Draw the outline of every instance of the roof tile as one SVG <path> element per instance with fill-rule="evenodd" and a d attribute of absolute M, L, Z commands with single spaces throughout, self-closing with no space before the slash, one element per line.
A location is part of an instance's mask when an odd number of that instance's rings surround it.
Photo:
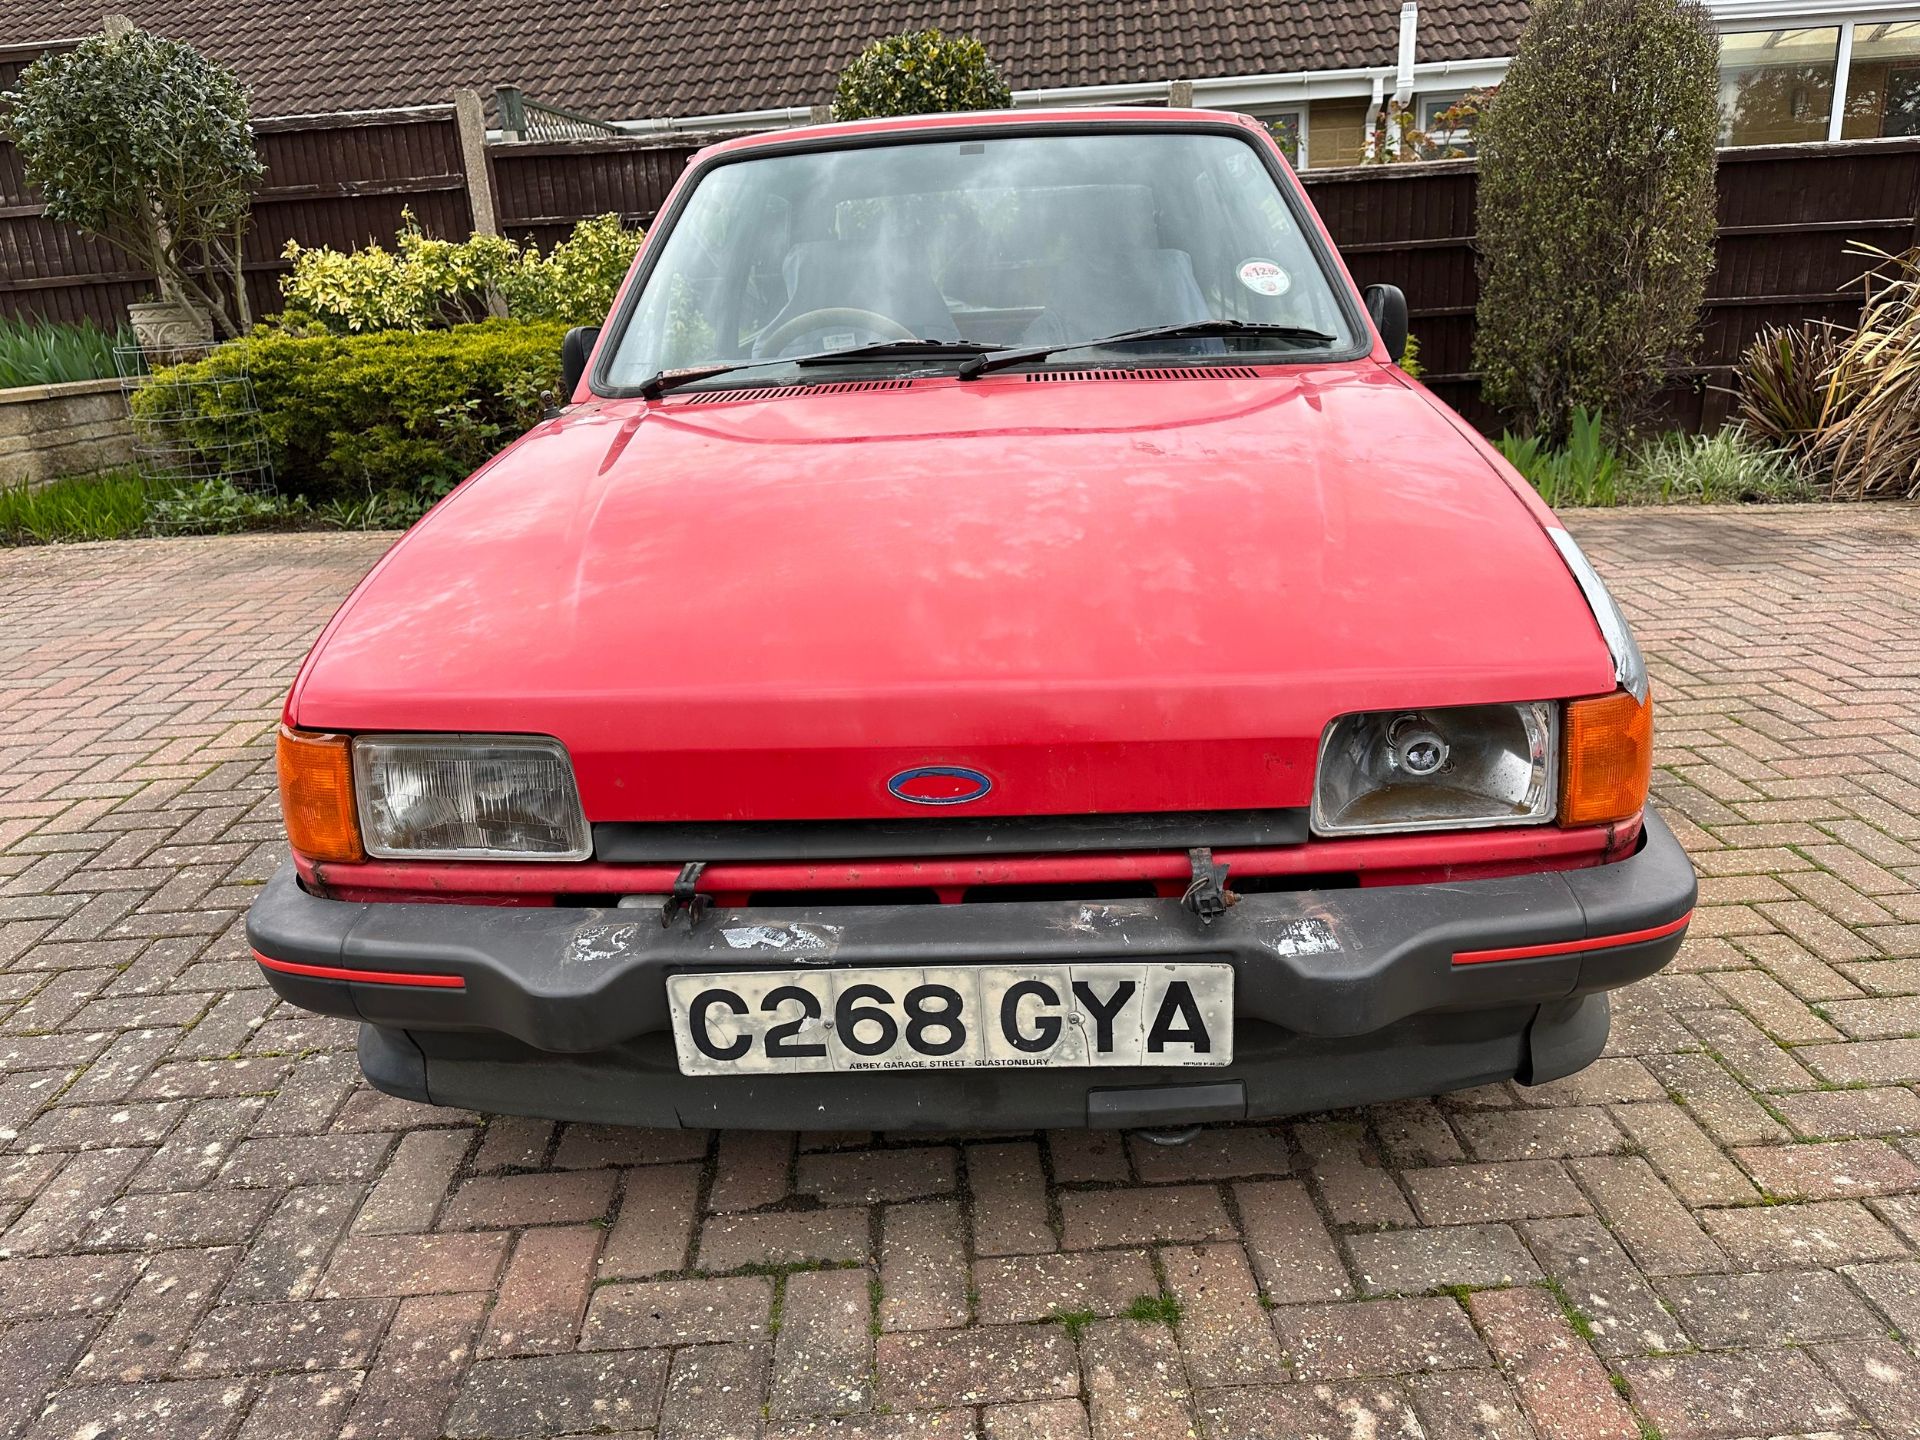
<path fill-rule="evenodd" d="M 269 5 L 252 0 L 119 0 L 137 25 L 190 42 L 236 68 L 252 90 L 257 115 L 282 115 L 446 101 L 455 88 L 517 84 L 535 99 L 611 118 L 689 115 L 824 103 L 839 69 L 872 37 L 927 25 L 979 36 L 1016 89 L 1391 65 L 1396 47 L 1399 0 L 1303 0 L 1282 4 L 1232 0 L 736 0 L 726 7 L 696 0 L 324 0 Z M 1429 0 L 1421 6 L 1419 60 L 1444 60 L 1510 53 L 1527 13 L 1526 0 Z M 86 33 L 98 25 L 100 0 L 0 0 L 0 36 L 54 39 Z"/>

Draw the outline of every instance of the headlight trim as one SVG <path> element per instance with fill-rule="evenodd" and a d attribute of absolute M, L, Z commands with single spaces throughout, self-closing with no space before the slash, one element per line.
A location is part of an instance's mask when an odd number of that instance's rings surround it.
<path fill-rule="evenodd" d="M 462 861 L 544 863 L 573 862 L 592 858 L 592 841 L 569 752 L 557 737 L 529 734 L 454 732 L 370 732 L 353 736 L 353 764 L 355 797 L 364 849 L 370 858 L 399 861 Z M 520 816 L 543 822 L 569 842 L 564 850 L 476 846 L 410 847 L 392 843 L 393 825 L 379 807 L 390 805 L 392 793 L 379 768 L 390 754 L 410 750 L 441 751 L 442 764 L 452 755 L 467 762 L 527 757 L 552 763 L 549 779 L 558 782 L 543 795 L 549 814 L 543 817 L 517 793 L 508 795 L 502 808 L 510 814 L 512 801 L 521 802 Z M 479 803 L 470 790 L 451 797 L 476 811 Z M 465 823 L 479 824 L 477 817 L 464 816 Z"/>
<path fill-rule="evenodd" d="M 1311 831 L 1315 836 L 1342 837 L 1552 825 L 1558 815 L 1562 762 L 1561 705 L 1548 700 L 1431 707 L 1406 706 L 1344 713 L 1332 718 L 1322 731 L 1315 771 L 1310 818 Z M 1358 822 L 1337 817 L 1328 804 L 1328 787 L 1336 764 L 1354 764 L 1336 755 L 1334 746 L 1350 738 L 1350 730 L 1369 723 L 1386 726 L 1389 736 L 1403 716 L 1441 717 L 1472 711 L 1512 712 L 1529 741 L 1527 793 L 1536 797 L 1527 810 L 1516 813 L 1510 806 L 1496 813 L 1439 815 L 1426 818 L 1397 818 Z M 1355 806 L 1352 800 L 1342 807 L 1343 814 Z"/>
<path fill-rule="evenodd" d="M 1586 599 L 1609 650 L 1617 683 L 1638 701 L 1645 702 L 1650 686 L 1650 676 L 1642 653 L 1623 612 L 1606 585 L 1569 532 L 1562 528 L 1548 527 L 1547 532 Z"/>

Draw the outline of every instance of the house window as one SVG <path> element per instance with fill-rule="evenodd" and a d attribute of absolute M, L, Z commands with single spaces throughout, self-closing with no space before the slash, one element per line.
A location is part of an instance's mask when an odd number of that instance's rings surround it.
<path fill-rule="evenodd" d="M 1840 31 L 1838 27 L 1741 32 L 1722 36 L 1720 74 L 1722 143 L 1735 146 L 1827 140 L 1833 100 Z"/>
<path fill-rule="evenodd" d="M 1855 25 L 1840 137 L 1848 140 L 1920 135 L 1920 22 L 1880 23 L 1859 22 Z"/>
<path fill-rule="evenodd" d="M 1304 109 L 1292 109 L 1260 117 L 1274 136 L 1296 171 L 1307 168 L 1308 162 L 1306 113 Z"/>
<path fill-rule="evenodd" d="M 1467 99 L 1466 91 L 1435 95 L 1420 95 L 1418 102 L 1418 129 L 1425 135 L 1434 155 L 1449 158 L 1473 157 L 1477 152 L 1473 135 L 1474 113 L 1462 103 Z"/>

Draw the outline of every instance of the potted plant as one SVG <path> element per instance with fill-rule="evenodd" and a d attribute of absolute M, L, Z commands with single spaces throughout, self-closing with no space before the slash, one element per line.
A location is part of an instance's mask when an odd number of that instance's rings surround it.
<path fill-rule="evenodd" d="M 127 307 L 129 326 L 139 349 L 147 355 L 168 363 L 197 355 L 212 344 L 217 333 L 211 315 L 180 295 L 164 298 L 150 292 L 147 298 L 129 303 Z"/>
<path fill-rule="evenodd" d="M 253 148 L 246 93 L 234 73 L 185 45 L 119 23 L 64 52 L 43 57 L 22 72 L 17 90 L 0 95 L 0 127 L 20 151 L 27 180 L 42 192 L 46 217 L 72 223 L 116 247 L 155 276 L 156 295 L 129 307 L 129 317 L 142 348 L 175 352 L 241 333 L 250 322 L 241 267 L 252 189 L 265 169 Z"/>

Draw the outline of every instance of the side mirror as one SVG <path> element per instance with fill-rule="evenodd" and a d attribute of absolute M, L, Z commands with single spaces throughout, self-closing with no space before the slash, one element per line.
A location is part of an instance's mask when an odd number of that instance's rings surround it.
<path fill-rule="evenodd" d="M 1405 352 L 1409 331 L 1409 313 L 1405 295 L 1396 285 L 1376 284 L 1365 288 L 1363 295 L 1370 318 L 1381 336 L 1391 360 L 1398 364 Z"/>
<path fill-rule="evenodd" d="M 600 335 L 600 327 L 573 327 L 564 336 L 561 359 L 561 388 L 558 403 L 562 405 L 570 403 L 585 373 L 588 362 Z"/>

